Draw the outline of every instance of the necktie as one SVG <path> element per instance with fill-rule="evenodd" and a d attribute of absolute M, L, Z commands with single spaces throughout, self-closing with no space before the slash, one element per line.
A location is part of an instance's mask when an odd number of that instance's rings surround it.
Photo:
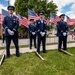
<path fill-rule="evenodd" d="M 13 18 L 12 14 L 10 17 Z"/>

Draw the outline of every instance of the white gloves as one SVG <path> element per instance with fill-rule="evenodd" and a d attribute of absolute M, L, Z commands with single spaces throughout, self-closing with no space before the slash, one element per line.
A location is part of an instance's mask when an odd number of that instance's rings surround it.
<path fill-rule="evenodd" d="M 45 32 L 40 32 L 41 36 L 43 37 L 45 34 Z"/>
<path fill-rule="evenodd" d="M 35 32 L 32 32 L 32 35 L 35 35 Z"/>
<path fill-rule="evenodd" d="M 9 34 L 10 35 L 12 35 L 10 36 L 14 35 L 14 32 L 9 29 L 7 30 Z"/>
<path fill-rule="evenodd" d="M 68 34 L 65 32 L 64 31 L 63 36 L 66 36 Z"/>

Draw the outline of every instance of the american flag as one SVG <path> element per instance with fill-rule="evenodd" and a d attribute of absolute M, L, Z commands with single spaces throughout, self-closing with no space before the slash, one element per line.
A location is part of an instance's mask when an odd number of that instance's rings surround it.
<path fill-rule="evenodd" d="M 28 10 L 28 22 L 30 19 L 34 19 L 35 23 L 36 21 L 37 20 L 41 18 L 37 15 L 38 14 L 33 11 L 29 9 Z M 43 19 L 46 21 L 47 25 L 50 23 L 50 20 L 47 20 Z"/>
<path fill-rule="evenodd" d="M 35 21 L 39 19 L 39 16 L 29 16 L 28 18 L 28 22 L 30 19 L 34 19 L 35 22 L 37 22 Z"/>
<path fill-rule="evenodd" d="M 50 23 L 50 20 L 47 19 L 46 21 L 47 25 Z"/>
<path fill-rule="evenodd" d="M 60 20 L 59 16 L 56 15 L 54 23 L 55 26 L 59 20 L 60 22 Z"/>
<path fill-rule="evenodd" d="M 9 15 L 8 11 L 7 11 L 3 9 L 2 10 L 2 14 L 0 14 L 0 23 L 1 25 L 3 21 L 5 16 Z"/>
<path fill-rule="evenodd" d="M 21 25 L 27 28 L 28 28 L 28 19 L 27 18 L 20 15 L 20 14 L 16 14 L 18 15 L 14 15 L 18 18 L 19 18 L 19 25 Z"/>
<path fill-rule="evenodd" d="M 22 18 L 24 19 L 19 20 L 20 24 L 21 25 L 26 27 L 27 29 L 28 27 L 28 19 L 25 17 Z"/>
<path fill-rule="evenodd" d="M 33 11 L 29 9 L 28 10 L 28 22 L 30 19 L 34 19 L 34 21 L 38 20 L 39 18 L 39 16 Z"/>
<path fill-rule="evenodd" d="M 37 16 L 35 12 L 29 9 L 28 10 L 28 16 L 35 16 L 36 17 Z"/>
<path fill-rule="evenodd" d="M 0 16 L 0 23 L 1 25 L 4 19 L 3 15 L 1 13 Z"/>
<path fill-rule="evenodd" d="M 75 25 L 75 22 L 67 22 L 69 26 L 71 26 Z"/>
<path fill-rule="evenodd" d="M 72 19 L 66 15 L 68 25 L 72 26 L 75 25 L 75 19 Z"/>
<path fill-rule="evenodd" d="M 55 20 L 56 16 L 56 15 L 52 13 L 50 13 L 50 22 L 54 24 L 56 23 L 56 18 Z"/>
<path fill-rule="evenodd" d="M 56 15 L 52 13 L 50 15 L 50 22 L 54 24 L 55 25 L 58 23 L 56 22 L 60 20 L 59 16 Z"/>
<path fill-rule="evenodd" d="M 2 10 L 2 14 L 4 17 L 9 15 L 9 12 L 3 9 Z"/>
<path fill-rule="evenodd" d="M 23 18 L 24 17 L 19 14 L 16 15 L 20 20 L 23 19 Z"/>

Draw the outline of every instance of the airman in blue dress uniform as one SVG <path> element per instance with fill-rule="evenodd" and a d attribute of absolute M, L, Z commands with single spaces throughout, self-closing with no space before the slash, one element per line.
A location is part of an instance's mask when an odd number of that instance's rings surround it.
<path fill-rule="evenodd" d="M 64 21 L 65 17 L 65 14 L 62 14 L 58 17 L 60 17 L 60 21 L 57 22 L 57 30 L 58 42 L 58 49 L 60 52 L 61 49 L 62 43 L 63 41 L 63 50 L 67 50 L 67 41 L 68 31 L 68 27 L 67 22 Z"/>
<path fill-rule="evenodd" d="M 4 18 L 3 25 L 4 30 L 5 28 L 5 32 L 6 46 L 6 57 L 9 58 L 10 56 L 10 45 L 12 39 L 16 48 L 16 56 L 19 57 L 20 56 L 18 42 L 18 33 L 19 21 L 17 17 L 13 15 L 13 14 L 15 10 L 14 6 L 8 6 L 8 9 L 7 7 L 9 14 L 9 15 Z"/>
<path fill-rule="evenodd" d="M 34 19 L 30 19 L 30 23 L 28 28 L 29 32 L 30 42 L 30 49 L 32 49 L 32 40 L 34 40 L 34 46 L 36 49 L 36 28 L 34 23 Z"/>
<path fill-rule="evenodd" d="M 46 42 L 46 37 L 47 25 L 45 20 L 44 19 L 44 13 L 43 12 L 39 12 L 39 15 L 40 19 L 36 21 L 36 25 L 37 33 L 37 52 L 40 53 L 40 45 L 42 40 L 42 43 L 43 53 L 46 53 L 46 46 L 45 48 L 46 44 L 45 46 Z"/>

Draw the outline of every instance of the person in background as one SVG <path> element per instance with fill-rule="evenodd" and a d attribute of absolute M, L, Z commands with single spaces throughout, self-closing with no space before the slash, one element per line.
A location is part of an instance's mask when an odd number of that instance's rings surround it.
<path fill-rule="evenodd" d="M 3 31 L 2 36 L 2 43 L 4 43 L 5 39 L 5 31 Z"/>
<path fill-rule="evenodd" d="M 75 29 L 74 29 L 71 35 L 72 35 L 72 39 L 74 39 L 75 41 Z"/>
<path fill-rule="evenodd" d="M 32 40 L 34 40 L 34 46 L 36 49 L 36 28 L 34 23 L 34 19 L 30 19 L 30 23 L 28 28 L 29 32 L 30 42 L 30 49 L 32 49 Z"/>

